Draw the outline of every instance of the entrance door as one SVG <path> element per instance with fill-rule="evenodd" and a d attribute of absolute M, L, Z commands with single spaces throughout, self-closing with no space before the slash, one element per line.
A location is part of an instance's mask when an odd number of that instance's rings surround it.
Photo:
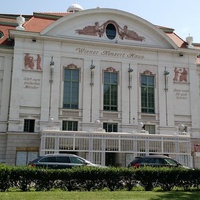
<path fill-rule="evenodd" d="M 116 166 L 116 153 L 112 153 L 106 152 L 106 164 L 105 162 L 106 166 Z"/>

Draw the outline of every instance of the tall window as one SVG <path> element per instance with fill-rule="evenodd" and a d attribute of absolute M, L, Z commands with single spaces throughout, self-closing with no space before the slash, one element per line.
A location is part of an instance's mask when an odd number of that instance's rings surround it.
<path fill-rule="evenodd" d="M 69 131 L 77 131 L 78 129 L 78 122 L 76 121 L 63 121 L 62 124 L 62 130 L 63 130 L 66 131 L 64 130 Z"/>
<path fill-rule="evenodd" d="M 77 69 L 65 69 L 64 72 L 64 87 L 63 104 L 63 108 L 74 109 L 78 109 L 79 90 L 79 70 Z"/>
<path fill-rule="evenodd" d="M 108 72 L 104 72 L 104 110 L 113 111 L 117 111 L 118 91 L 117 89 L 118 85 L 118 73 Z"/>
<path fill-rule="evenodd" d="M 104 128 L 106 132 L 118 132 L 118 124 L 116 123 L 103 123 L 103 130 Z"/>
<path fill-rule="evenodd" d="M 154 76 L 150 75 L 142 75 L 141 78 L 141 111 L 144 113 L 155 113 L 154 93 Z"/>
<path fill-rule="evenodd" d="M 34 132 L 35 124 L 35 120 L 33 119 L 24 119 L 24 132 Z"/>
<path fill-rule="evenodd" d="M 155 134 L 155 125 L 151 125 L 145 124 L 145 130 L 149 132 L 149 134 Z"/>

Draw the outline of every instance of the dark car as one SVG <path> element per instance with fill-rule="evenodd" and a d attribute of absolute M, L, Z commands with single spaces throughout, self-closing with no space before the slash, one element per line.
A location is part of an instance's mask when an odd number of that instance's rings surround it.
<path fill-rule="evenodd" d="M 28 165 L 34 167 L 42 168 L 57 169 L 62 169 L 75 167 L 84 166 L 103 167 L 105 166 L 103 166 L 91 163 L 91 162 L 83 158 L 73 154 L 46 154 L 48 155 L 40 156 L 31 162 L 30 161 Z"/>
<path fill-rule="evenodd" d="M 161 155 L 148 155 L 150 156 L 136 157 L 128 166 L 128 167 L 132 167 L 136 168 L 145 166 L 158 167 L 182 167 L 190 169 L 188 167 L 184 166 L 175 160 L 167 156 Z"/>

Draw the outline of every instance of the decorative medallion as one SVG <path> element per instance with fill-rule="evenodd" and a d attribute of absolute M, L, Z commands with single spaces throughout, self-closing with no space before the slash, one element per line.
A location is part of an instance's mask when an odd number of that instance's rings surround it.
<path fill-rule="evenodd" d="M 95 22 L 95 23 L 96 24 L 87 26 L 82 29 L 77 29 L 76 32 L 77 33 L 80 35 L 88 35 L 102 37 L 105 32 L 107 33 L 107 31 L 108 27 L 112 27 L 109 25 L 114 25 L 112 26 L 116 28 L 113 28 L 113 30 L 117 29 L 116 30 L 118 34 L 120 39 L 123 40 L 132 40 L 139 41 L 141 42 L 145 40 L 145 37 L 141 36 L 138 35 L 135 31 L 131 30 L 129 30 L 127 25 L 123 25 L 125 26 L 123 28 L 119 26 L 116 22 L 112 20 L 109 20 L 107 21 L 101 25 L 99 25 L 99 22 Z M 111 30 L 110 30 L 111 32 L 113 31 Z"/>
<path fill-rule="evenodd" d="M 70 63 L 72 64 L 70 64 L 66 66 L 64 66 L 64 68 L 69 69 L 78 69 L 77 65 Z"/>
<path fill-rule="evenodd" d="M 151 71 L 147 70 L 142 73 L 145 75 L 153 75 Z"/>
<path fill-rule="evenodd" d="M 116 70 L 112 67 L 108 67 L 108 69 L 107 67 L 105 71 L 108 72 L 116 72 Z"/>

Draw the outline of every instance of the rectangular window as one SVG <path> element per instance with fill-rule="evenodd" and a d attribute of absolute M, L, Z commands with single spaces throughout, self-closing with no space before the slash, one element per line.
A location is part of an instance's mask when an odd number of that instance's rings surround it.
<path fill-rule="evenodd" d="M 78 131 L 78 122 L 76 121 L 63 121 L 62 124 L 62 130 L 65 131 Z"/>
<path fill-rule="evenodd" d="M 118 124 L 116 123 L 103 123 L 103 130 L 104 128 L 106 132 L 118 132 Z"/>
<path fill-rule="evenodd" d="M 78 109 L 79 91 L 79 70 L 75 69 L 65 69 L 64 72 L 64 86 L 63 103 L 63 108 L 72 109 Z"/>
<path fill-rule="evenodd" d="M 155 130 L 155 125 L 149 125 L 145 124 L 145 130 L 149 132 L 149 134 L 155 134 L 156 133 Z"/>
<path fill-rule="evenodd" d="M 33 119 L 24 119 L 24 132 L 34 132 L 35 124 L 35 120 Z"/>
<path fill-rule="evenodd" d="M 104 110 L 113 111 L 117 111 L 118 93 L 118 73 L 105 72 L 104 75 Z"/>
<path fill-rule="evenodd" d="M 144 113 L 155 113 L 155 105 L 154 100 L 155 102 L 154 91 L 154 76 L 141 75 L 141 111 Z"/>

